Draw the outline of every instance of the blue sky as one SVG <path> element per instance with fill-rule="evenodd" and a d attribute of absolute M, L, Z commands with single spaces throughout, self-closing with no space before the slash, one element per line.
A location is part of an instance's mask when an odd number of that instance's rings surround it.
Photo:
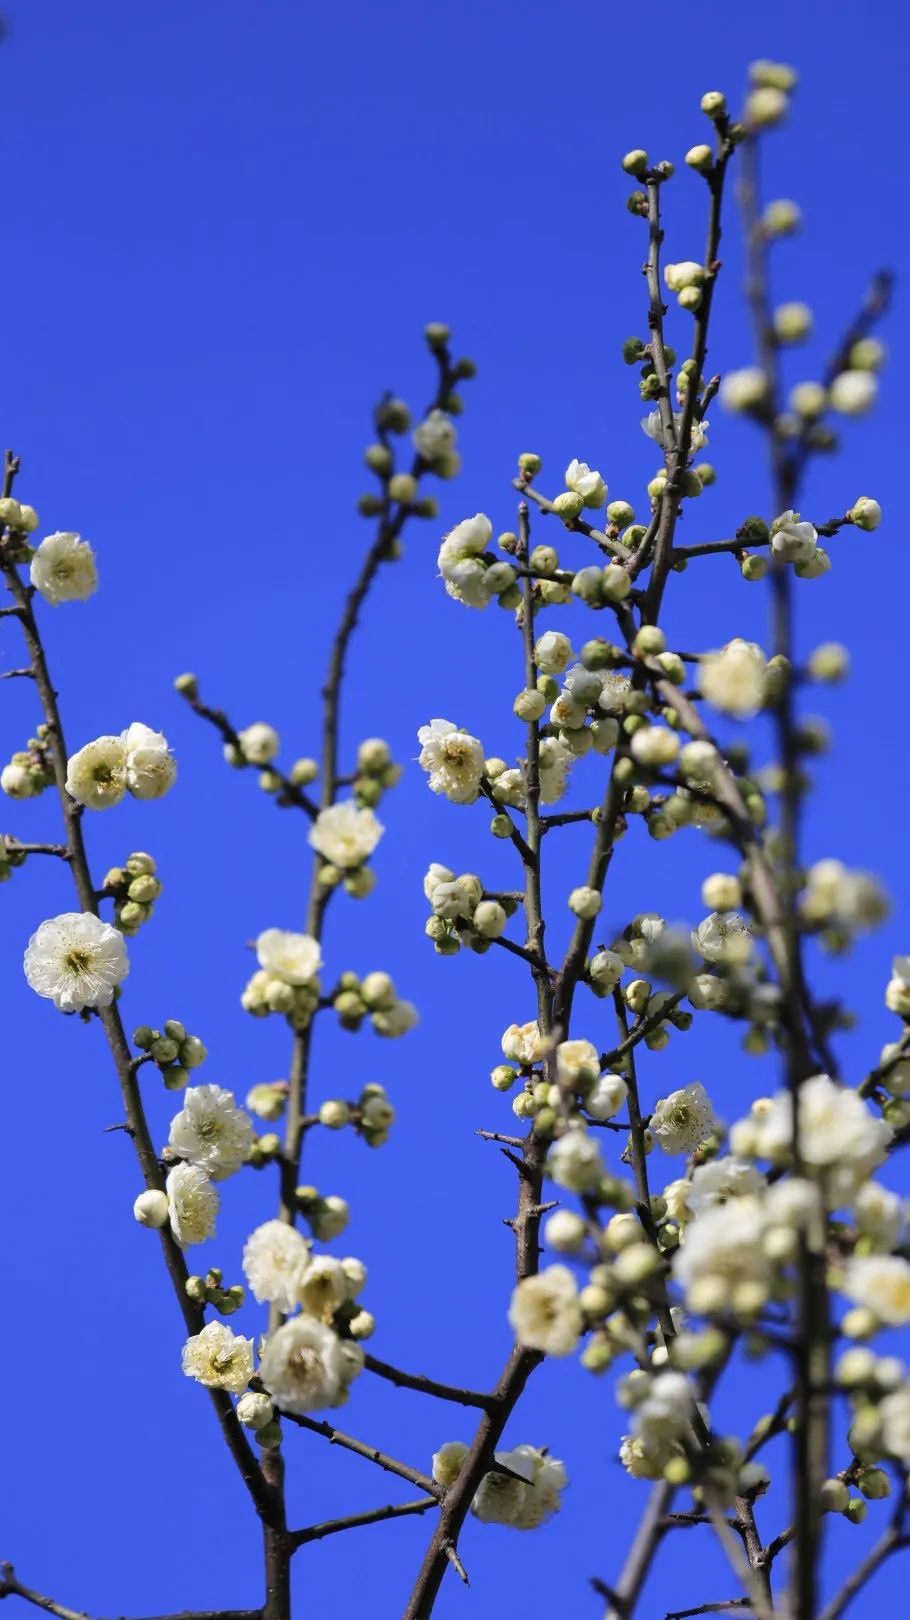
<path fill-rule="evenodd" d="M 136 847 L 154 850 L 167 889 L 153 923 L 133 945 L 127 1022 L 182 1018 L 211 1048 L 203 1077 L 238 1090 L 286 1072 L 287 1030 L 240 1012 L 246 941 L 263 927 L 300 925 L 307 877 L 304 824 L 222 766 L 219 747 L 172 694 L 172 676 L 189 667 L 240 724 L 267 718 L 282 732 L 286 761 L 316 747 L 316 694 L 335 614 L 370 529 L 354 512 L 373 399 L 387 386 L 419 405 L 432 385 L 421 326 L 444 318 L 480 368 L 462 424 L 463 478 L 441 488 L 441 523 L 411 528 L 402 564 L 384 573 L 354 649 L 343 739 L 381 733 L 411 762 L 417 725 L 439 713 L 482 735 L 489 752 L 513 752 L 517 646 L 504 618 L 458 610 L 433 579 L 438 532 L 478 508 L 511 528 L 515 454 L 541 452 L 548 491 L 575 454 L 602 468 L 613 495 L 640 505 L 655 461 L 620 342 L 643 325 L 642 226 L 627 214 L 619 155 L 635 144 L 676 160 L 706 133 L 697 100 L 710 87 L 736 95 L 751 57 L 792 59 L 803 75 L 790 126 L 769 147 L 769 190 L 801 202 L 807 230 L 778 250 L 775 293 L 812 303 L 818 336 L 792 362 L 791 381 L 812 376 L 878 263 L 905 269 L 908 245 L 888 166 L 903 144 L 903 64 L 887 38 L 905 19 L 895 3 L 807 5 L 642 11 L 590 2 L 312 6 L 11 0 L 4 66 L 4 439 L 24 457 L 20 489 L 49 529 L 78 528 L 97 547 L 104 588 L 89 605 L 44 615 L 71 747 L 137 719 L 167 731 L 181 759 L 179 788 L 161 805 L 128 804 L 88 828 L 98 875 Z M 37 922 L 71 906 L 64 873 L 35 861 L 2 890 L 6 1113 L 0 1182 L 6 1249 L 5 1417 L 7 1506 L 0 1549 L 32 1584 L 96 1615 L 258 1603 L 258 1532 L 200 1393 L 178 1371 L 182 1332 L 153 1243 L 129 1215 L 138 1184 L 126 1138 L 101 1132 L 118 1118 L 116 1087 L 98 1031 L 65 1021 L 26 990 L 20 954 Z M 327 937 L 333 967 L 388 968 L 424 1013 L 419 1030 L 396 1044 L 319 1029 L 316 1094 L 353 1094 L 369 1078 L 388 1085 L 400 1120 L 381 1154 L 328 1132 L 307 1151 L 308 1177 L 354 1205 L 346 1248 L 368 1262 L 377 1355 L 466 1384 L 492 1380 L 507 1349 L 512 1171 L 474 1129 L 509 1129 L 511 1112 L 486 1081 L 505 1024 L 531 1015 L 530 991 L 508 958 L 437 960 L 424 939 L 420 876 L 433 858 L 511 886 L 510 851 L 485 836 L 486 815 L 432 800 L 415 766 L 385 806 L 377 892 L 364 906 L 338 903 Z M 848 990 L 860 1022 L 842 1052 L 857 1077 L 894 1031 L 881 996 L 892 952 L 909 949 L 903 701 L 907 585 L 903 309 L 897 308 L 879 412 L 847 430 L 843 456 L 814 470 L 803 512 L 822 520 L 869 492 L 886 510 L 879 533 L 833 541 L 833 573 L 798 590 L 801 647 L 843 638 L 855 653 L 851 684 L 810 704 L 835 724 L 837 752 L 819 767 L 808 849 L 888 873 L 895 918 L 823 982 Z M 585 1578 L 613 1574 L 644 1496 L 611 1461 L 620 1425 L 609 1389 L 572 1366 L 547 1365 L 535 1380 L 508 1439 L 550 1444 L 573 1478 L 564 1513 L 531 1544 L 495 1527 L 469 1526 L 462 1547 L 474 1593 L 447 1584 L 437 1615 L 599 1615 Z M 398 1614 L 428 1532 L 419 1520 L 308 1548 L 297 1560 L 299 1612 L 323 1620 Z M 701 878 L 717 861 L 692 834 L 658 847 L 634 833 L 615 864 L 607 910 L 617 928 L 640 909 L 695 918 Z M 766 595 L 721 559 L 674 581 L 667 610 L 671 640 L 688 648 L 765 630 Z M 458 1413 L 362 1379 L 343 1418 L 352 1431 L 425 1467 L 439 1441 L 466 1433 Z M 289 1441 L 293 1522 L 374 1506 L 396 1493 L 370 1466 L 298 1434 Z M 645 1071 L 652 1096 L 699 1077 L 730 1118 L 774 1067 L 744 1058 L 726 1029 L 676 1039 Z M 687 521 L 687 538 L 717 538 L 769 502 L 756 440 L 715 408 L 711 453 L 719 480 Z M 700 1530 L 672 1542 L 643 1614 L 731 1594 L 730 1579 Z M 731 213 L 711 356 L 718 369 L 746 363 L 739 242 Z M 237 1274 L 243 1235 L 273 1210 L 267 1177 L 230 1182 L 212 1260 Z M 701 255 L 702 183 L 682 168 L 667 197 L 670 258 Z M 14 682 L 2 689 L 0 746 L 6 759 L 35 725 L 31 692 Z M 570 828 L 553 856 L 552 909 L 585 867 L 584 833 Z M 761 1411 L 763 1371 L 739 1376 L 716 1415 L 731 1425 Z M 4 831 L 55 836 L 51 797 L 3 810 Z M 832 1572 L 852 1565 L 866 1537 L 838 1520 L 829 1542 Z M 156 1137 L 164 1141 L 173 1100 L 148 1088 Z M 19 662 L 14 626 L 0 625 L 0 664 Z M 895 1569 L 854 1612 L 900 1591 Z"/>

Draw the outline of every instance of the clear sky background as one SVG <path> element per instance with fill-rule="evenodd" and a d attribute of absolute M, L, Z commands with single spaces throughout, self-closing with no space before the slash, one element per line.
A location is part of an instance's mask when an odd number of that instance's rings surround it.
<path fill-rule="evenodd" d="M 403 563 L 384 572 L 354 649 L 343 742 L 383 733 L 401 761 L 414 761 L 416 726 L 441 714 L 481 735 L 489 752 L 518 752 L 510 699 L 520 683 L 516 638 L 495 608 L 481 618 L 449 603 L 433 573 L 441 529 L 479 509 L 511 528 L 516 453 L 541 452 L 551 493 L 571 456 L 587 459 L 642 511 L 655 458 L 620 342 L 644 327 L 643 228 L 625 212 L 621 152 L 640 144 L 681 166 L 668 195 L 669 257 L 701 256 L 705 188 L 680 159 L 707 132 L 697 101 L 711 87 L 736 97 L 752 57 L 791 59 L 803 76 L 789 129 L 770 141 L 770 192 L 800 201 L 807 229 L 775 257 L 775 293 L 813 304 L 819 336 L 791 362 L 791 381 L 813 376 L 876 265 L 906 266 L 903 9 L 894 3 L 622 8 L 583 0 L 344 5 L 11 0 L 3 70 L 3 439 L 23 456 L 19 494 L 39 507 L 43 530 L 78 528 L 98 549 L 103 589 L 90 604 L 43 615 L 71 747 L 137 719 L 165 730 L 180 756 L 179 786 L 163 804 L 128 804 L 87 827 L 97 875 L 138 847 L 157 854 L 167 893 L 131 952 L 127 1025 L 179 1016 L 210 1045 L 203 1079 L 236 1089 L 285 1074 L 290 1041 L 282 1020 L 252 1021 L 237 1004 L 251 961 L 243 943 L 265 926 L 300 926 L 308 869 L 304 822 L 223 766 L 217 739 L 183 708 L 170 684 L 187 667 L 240 724 L 267 718 L 282 732 L 285 762 L 317 745 L 316 697 L 334 618 L 371 528 L 354 514 L 374 397 L 388 386 L 420 406 L 433 384 L 421 327 L 444 318 L 480 368 L 462 424 L 463 478 L 441 488 L 441 522 L 411 527 Z M 101 1132 L 119 1118 L 116 1084 L 99 1029 L 64 1020 L 25 987 L 21 951 L 38 921 L 73 906 L 65 872 L 34 860 L 0 894 L 6 1112 L 0 1143 L 5 1286 L 2 1556 L 14 1559 L 22 1579 L 95 1616 L 254 1604 L 262 1597 L 257 1527 L 201 1391 L 180 1375 L 183 1332 L 153 1240 L 131 1220 L 138 1180 L 127 1138 Z M 493 888 L 516 882 L 511 850 L 486 836 L 487 815 L 432 799 L 414 763 L 385 806 L 376 895 L 332 908 L 328 969 L 387 967 L 424 1017 L 403 1043 L 318 1030 L 314 1095 L 354 1095 L 368 1078 L 388 1085 L 400 1120 L 381 1154 L 327 1132 L 307 1143 L 306 1178 L 351 1198 L 354 1218 L 340 1248 L 368 1262 L 377 1354 L 457 1382 L 488 1384 L 507 1353 L 514 1173 L 475 1128 L 510 1129 L 511 1109 L 487 1084 L 504 1025 L 533 1015 L 528 984 L 505 953 L 437 960 L 423 936 L 422 874 L 430 858 L 479 870 Z M 896 1028 L 881 1000 L 892 952 L 910 949 L 906 823 L 906 314 L 901 290 L 880 410 L 847 430 L 843 457 L 814 470 L 803 512 L 821 521 L 870 492 L 886 510 L 879 534 L 835 539 L 833 573 L 797 589 L 801 646 L 846 639 L 856 655 L 852 683 L 810 703 L 835 723 L 837 752 L 819 768 L 808 848 L 889 874 L 895 918 L 823 982 L 849 993 L 860 1023 L 841 1051 L 858 1079 Z M 535 1378 L 507 1439 L 550 1445 L 573 1479 L 562 1516 L 532 1537 L 469 1523 L 462 1544 L 473 1592 L 447 1581 L 439 1620 L 600 1616 L 587 1576 L 614 1577 L 645 1494 L 613 1461 L 621 1423 L 609 1389 L 574 1365 L 548 1364 Z M 429 1534 L 429 1521 L 408 1520 L 308 1548 L 295 1565 L 299 1612 L 313 1620 L 395 1620 Z M 646 908 L 696 920 L 700 879 L 723 860 L 693 833 L 656 847 L 636 829 L 610 872 L 609 927 Z M 672 581 L 670 642 L 692 649 L 765 630 L 766 595 L 722 558 Z M 408 1489 L 302 1433 L 287 1443 L 293 1524 L 406 1497 Z M 342 1419 L 353 1432 L 424 1467 L 439 1442 L 469 1433 L 460 1413 L 362 1378 Z M 686 520 L 686 539 L 721 538 L 751 510 L 771 515 L 757 439 L 714 407 L 711 452 L 719 481 Z M 775 1067 L 740 1056 L 734 1031 L 701 1029 L 647 1064 L 649 1098 L 700 1077 L 730 1118 Z M 670 1540 L 642 1619 L 733 1591 L 705 1531 Z M 217 1242 L 201 1255 L 238 1281 L 242 1237 L 275 1207 L 269 1174 L 228 1182 Z M 738 230 L 726 233 L 711 366 L 747 363 Z M 555 846 L 548 890 L 558 940 L 566 891 L 586 867 L 586 832 L 571 828 Z M 22 746 L 37 718 L 26 682 L 0 693 L 1 757 Z M 762 1370 L 738 1374 L 716 1417 L 744 1432 L 765 1403 Z M 2 827 L 26 838 L 57 834 L 52 796 L 2 808 Z M 835 1519 L 828 1542 L 832 1577 L 858 1559 L 867 1534 Z M 853 1612 L 894 1612 L 905 1577 L 895 1566 Z M 174 1100 L 150 1083 L 149 1110 L 162 1143 Z M 607 1040 L 602 1008 L 583 1002 L 576 1033 Z M 20 662 L 15 626 L 0 625 L 0 666 Z M 591 634 L 578 609 L 551 620 Z M 770 1536 L 785 1522 L 781 1505 L 761 1520 Z M 262 1320 L 253 1306 L 235 1321 L 252 1333 Z M 597 768 L 577 772 L 589 803 Z"/>

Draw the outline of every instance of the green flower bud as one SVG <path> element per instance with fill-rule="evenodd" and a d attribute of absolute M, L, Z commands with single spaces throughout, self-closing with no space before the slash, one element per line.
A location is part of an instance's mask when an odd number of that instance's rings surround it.
<path fill-rule="evenodd" d="M 648 169 L 648 153 L 642 149 L 633 149 L 625 154 L 622 160 L 622 167 L 625 172 L 639 179 L 644 179 Z"/>
<path fill-rule="evenodd" d="M 518 694 L 513 703 L 513 710 L 518 718 L 528 722 L 535 722 L 542 716 L 546 708 L 546 700 L 540 692 L 534 689 L 526 689 Z"/>
<path fill-rule="evenodd" d="M 411 415 L 408 407 L 404 401 L 395 398 L 385 401 L 380 405 L 376 413 L 377 426 L 397 434 L 404 434 L 411 424 Z"/>
<path fill-rule="evenodd" d="M 714 160 L 714 155 L 711 147 L 705 144 L 699 144 L 689 149 L 685 156 L 686 164 L 701 174 L 707 174 L 713 168 Z"/>
<path fill-rule="evenodd" d="M 412 511 L 415 516 L 426 519 L 433 519 L 437 517 L 439 512 L 438 502 L 432 497 L 422 497 L 412 503 Z M 438 466 L 433 469 L 438 471 Z"/>
<path fill-rule="evenodd" d="M 174 688 L 178 693 L 190 699 L 195 699 L 198 695 L 198 679 L 193 673 L 184 673 L 174 679 Z"/>
<path fill-rule="evenodd" d="M 157 1037 L 157 1033 L 148 1026 L 142 1025 L 135 1028 L 132 1035 L 132 1044 L 141 1050 L 148 1051 Z"/>
<path fill-rule="evenodd" d="M 418 487 L 416 479 L 410 473 L 398 473 L 389 480 L 388 491 L 390 498 L 403 504 L 410 504 L 416 496 Z"/>
<path fill-rule="evenodd" d="M 497 1090 L 503 1092 L 508 1091 L 519 1079 L 518 1070 L 502 1063 L 493 1069 L 490 1076 L 493 1087 Z"/>
<path fill-rule="evenodd" d="M 542 469 L 542 459 L 538 454 L 525 452 L 519 455 L 518 462 L 520 472 L 529 478 L 537 475 Z"/>
<path fill-rule="evenodd" d="M 626 203 L 626 207 L 630 214 L 647 216 L 648 202 L 647 193 L 638 190 L 631 193 L 627 199 Z"/>
<path fill-rule="evenodd" d="M 376 443 L 368 446 L 364 454 L 365 464 L 373 471 L 380 475 L 384 476 L 390 472 L 393 465 L 393 458 L 392 453 L 388 447 L 380 443 Z"/>
<path fill-rule="evenodd" d="M 610 565 L 604 568 L 601 588 L 604 599 L 610 604 L 618 604 L 627 598 L 632 588 L 628 573 L 620 566 Z"/>
<path fill-rule="evenodd" d="M 279 1422 L 274 1419 L 255 1432 L 255 1438 L 258 1445 L 264 1449 L 275 1449 L 280 1446 L 282 1436 Z"/>
<path fill-rule="evenodd" d="M 159 895 L 161 891 L 161 884 L 157 879 L 151 876 L 141 876 L 134 879 L 129 885 L 128 892 L 130 900 L 146 905 L 151 904 Z"/>
<path fill-rule="evenodd" d="M 649 624 L 641 627 L 638 631 L 632 644 L 632 651 L 639 657 L 655 657 L 665 651 L 666 645 L 666 638 L 663 632 L 658 626 Z"/>
<path fill-rule="evenodd" d="M 639 362 L 645 353 L 645 343 L 637 336 L 626 339 L 622 346 L 622 358 L 626 364 L 631 365 Z"/>
<path fill-rule="evenodd" d="M 451 337 L 451 332 L 449 327 L 443 323 L 428 323 L 424 329 L 424 334 L 429 347 L 433 352 L 437 352 L 445 348 Z"/>
<path fill-rule="evenodd" d="M 166 1037 L 160 1037 L 154 1040 L 149 1050 L 153 1061 L 160 1066 L 165 1066 L 173 1062 L 178 1056 L 178 1043 Z"/>
<path fill-rule="evenodd" d="M 701 306 L 703 294 L 699 287 L 685 287 L 679 293 L 677 299 L 679 307 L 689 311 L 694 312 Z"/>
<path fill-rule="evenodd" d="M 559 566 L 558 554 L 552 546 L 538 545 L 533 548 L 528 559 L 531 568 L 540 573 L 551 576 Z"/>
<path fill-rule="evenodd" d="M 347 1103 L 339 1099 L 330 1099 L 321 1104 L 318 1114 L 319 1120 L 322 1125 L 332 1130 L 339 1130 L 348 1124 L 350 1119 L 350 1109 Z"/>
<path fill-rule="evenodd" d="M 754 582 L 763 580 L 767 574 L 769 565 L 767 557 L 758 554 L 746 554 L 741 558 L 740 567 L 742 575 L 747 581 Z"/>
<path fill-rule="evenodd" d="M 562 518 L 565 523 L 569 525 L 576 520 L 583 510 L 584 502 L 582 497 L 573 491 L 566 491 L 556 496 L 552 504 L 553 511 Z"/>
<path fill-rule="evenodd" d="M 891 1495 L 891 1486 L 889 1478 L 882 1468 L 870 1468 L 862 1469 L 856 1480 L 857 1487 L 863 1496 L 868 1500 L 881 1500 Z"/>
<path fill-rule="evenodd" d="M 477 376 L 477 366 L 473 359 L 467 357 L 463 357 L 457 361 L 454 368 L 454 372 L 457 377 L 469 380 Z"/>
<path fill-rule="evenodd" d="M 726 98 L 722 91 L 710 91 L 701 96 L 700 107 L 705 114 L 713 119 L 723 115 L 726 110 Z"/>
<path fill-rule="evenodd" d="M 357 511 L 364 516 L 377 516 L 382 514 L 384 504 L 381 498 L 371 493 L 366 493 L 359 497 L 356 504 Z"/>
<path fill-rule="evenodd" d="M 150 914 L 150 907 L 138 901 L 128 901 L 120 907 L 117 919 L 118 924 L 124 932 L 136 931 L 147 919 Z"/>
<path fill-rule="evenodd" d="M 512 825 L 509 817 L 503 813 L 499 813 L 492 818 L 490 825 L 490 830 L 494 837 L 502 839 L 510 837 L 512 829 Z"/>
<path fill-rule="evenodd" d="M 843 1516 L 856 1525 L 864 1522 L 868 1511 L 865 1500 L 861 1497 L 851 1497 Z"/>
<path fill-rule="evenodd" d="M 202 1065 L 207 1055 L 207 1048 L 199 1038 L 194 1036 L 186 1036 L 179 1046 L 178 1057 L 180 1063 L 187 1069 L 192 1069 Z"/>
<path fill-rule="evenodd" d="M 607 517 L 610 523 L 620 529 L 624 528 L 628 525 L 634 523 L 635 517 L 634 509 L 628 502 L 617 500 L 608 504 L 606 509 Z"/>
<path fill-rule="evenodd" d="M 649 401 L 657 398 L 661 391 L 661 383 L 656 374 L 650 372 L 642 378 L 639 387 L 640 398 L 644 401 Z"/>
<path fill-rule="evenodd" d="M 126 871 L 132 876 L 154 875 L 156 871 L 156 861 L 151 855 L 145 852 L 133 852 L 128 858 L 126 865 Z"/>

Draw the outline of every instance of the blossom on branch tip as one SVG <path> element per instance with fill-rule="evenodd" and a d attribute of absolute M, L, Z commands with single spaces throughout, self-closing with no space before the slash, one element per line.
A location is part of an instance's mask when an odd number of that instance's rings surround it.
<path fill-rule="evenodd" d="M 566 488 L 582 498 L 585 508 L 598 509 L 605 504 L 608 493 L 607 485 L 599 472 L 591 469 L 587 463 L 574 458 L 569 464 L 565 473 Z"/>
<path fill-rule="evenodd" d="M 177 766 L 164 735 L 138 722 L 134 722 L 120 735 L 126 758 L 126 777 L 128 790 L 139 800 L 154 800 L 166 794 L 176 779 Z"/>
<path fill-rule="evenodd" d="M 110 1005 L 117 987 L 130 971 L 124 938 L 115 928 L 90 913 L 64 913 L 41 924 L 29 941 L 24 958 L 24 970 L 28 983 L 40 995 L 52 1000 L 62 1012 L 81 1012 L 85 1007 L 102 1008 Z"/>
<path fill-rule="evenodd" d="M 702 694 L 715 708 L 736 718 L 745 719 L 753 717 L 764 704 L 766 692 L 766 661 L 761 648 L 756 644 L 736 637 L 719 651 L 703 654 L 699 667 L 699 683 Z"/>
<path fill-rule="evenodd" d="M 94 593 L 99 585 L 94 551 L 77 533 L 59 531 L 44 538 L 38 547 L 30 563 L 30 581 L 48 603 L 55 606 L 67 601 L 84 601 Z"/>
<path fill-rule="evenodd" d="M 712 1104 L 702 1084 L 697 1082 L 673 1092 L 658 1102 L 651 1117 L 650 1129 L 658 1145 L 667 1154 L 692 1153 L 712 1134 L 717 1124 Z"/>

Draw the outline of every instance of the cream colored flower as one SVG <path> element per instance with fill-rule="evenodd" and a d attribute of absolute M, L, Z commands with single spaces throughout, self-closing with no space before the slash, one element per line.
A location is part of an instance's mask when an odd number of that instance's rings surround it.
<path fill-rule="evenodd" d="M 343 869 L 362 866 L 375 849 L 385 830 L 371 809 L 357 807 L 353 800 L 345 800 L 320 811 L 309 832 L 309 843 L 330 863 Z"/>
<path fill-rule="evenodd" d="M 204 1242 L 214 1235 L 216 1218 L 219 1206 L 219 1196 L 207 1175 L 199 1166 L 181 1162 L 170 1171 L 166 1179 L 166 1189 L 169 1200 L 171 1229 L 178 1244 L 183 1248 Z"/>
<path fill-rule="evenodd" d="M 305 1314 L 293 1317 L 266 1339 L 260 1360 L 260 1376 L 264 1386 L 280 1409 L 301 1414 L 329 1407 L 336 1401 L 348 1381 L 348 1369 L 337 1335 L 325 1324 Z"/>
<path fill-rule="evenodd" d="M 207 1323 L 200 1333 L 189 1338 L 184 1347 L 182 1359 L 183 1372 L 208 1388 L 224 1389 L 234 1394 L 241 1394 L 247 1387 L 253 1375 L 253 1341 L 234 1334 L 224 1323 L 214 1320 Z"/>
<path fill-rule="evenodd" d="M 509 1313 L 509 1321 L 520 1344 L 554 1356 L 570 1355 L 576 1347 L 582 1331 L 583 1317 L 574 1277 L 567 1267 L 555 1264 L 519 1281 L 513 1293 Z"/>
<path fill-rule="evenodd" d="M 271 1220 L 256 1228 L 247 1240 L 243 1253 L 242 1267 L 255 1299 L 260 1303 L 272 1302 L 284 1313 L 291 1312 L 299 1302 L 304 1278 L 310 1263 L 309 1245 L 296 1228 L 283 1221 Z"/>
<path fill-rule="evenodd" d="M 51 605 L 72 601 L 84 601 L 94 593 L 99 584 L 94 553 L 89 545 L 77 533 L 58 531 L 42 540 L 30 564 L 30 582 Z"/>
<path fill-rule="evenodd" d="M 900 1326 L 910 1322 L 910 1263 L 898 1256 L 877 1254 L 851 1257 L 846 1263 L 842 1291 L 853 1302 L 870 1310 L 880 1322 L 890 1326 Z"/>
<path fill-rule="evenodd" d="M 702 656 L 699 672 L 700 689 L 705 698 L 717 709 L 740 719 L 750 718 L 758 712 L 764 703 L 766 665 L 763 652 L 757 644 L 736 638 L 719 651 Z"/>
<path fill-rule="evenodd" d="M 659 1101 L 651 1117 L 650 1129 L 658 1145 L 668 1154 L 693 1153 L 714 1130 L 717 1124 L 712 1105 L 704 1087 L 698 1082 L 672 1093 Z"/>
<path fill-rule="evenodd" d="M 176 780 L 177 766 L 164 735 L 139 722 L 134 722 L 120 735 L 126 758 L 127 785 L 133 796 L 141 800 L 155 800 L 165 795 Z"/>
<path fill-rule="evenodd" d="M 188 1088 L 184 1094 L 182 1110 L 172 1120 L 169 1138 L 170 1148 L 183 1159 L 200 1167 L 212 1181 L 220 1181 L 235 1173 L 248 1158 L 253 1145 L 254 1135 L 250 1118 L 235 1105 L 233 1093 L 215 1085 L 201 1085 Z"/>
<path fill-rule="evenodd" d="M 429 774 L 429 788 L 435 793 L 445 795 L 452 803 L 473 803 L 479 795 L 484 766 L 484 752 L 480 741 L 444 719 L 435 719 L 418 729 L 418 740 L 421 746 L 418 764 Z"/>
<path fill-rule="evenodd" d="M 320 943 L 309 935 L 273 928 L 262 931 L 256 941 L 257 958 L 261 968 L 269 974 L 292 986 L 308 985 L 317 976 L 322 966 L 322 955 Z"/>
<path fill-rule="evenodd" d="M 127 757 L 122 736 L 100 736 L 86 745 L 69 758 L 67 767 L 66 790 L 75 801 L 87 808 L 101 810 L 119 804 L 127 791 Z"/>
<path fill-rule="evenodd" d="M 91 913 L 66 913 L 41 924 L 29 941 L 24 958 L 24 970 L 28 983 L 40 995 L 51 1000 L 63 1012 L 78 1012 L 87 1007 L 107 1007 L 113 999 L 116 988 L 129 973 L 129 964 L 123 936 L 112 926 L 101 921 Z"/>

